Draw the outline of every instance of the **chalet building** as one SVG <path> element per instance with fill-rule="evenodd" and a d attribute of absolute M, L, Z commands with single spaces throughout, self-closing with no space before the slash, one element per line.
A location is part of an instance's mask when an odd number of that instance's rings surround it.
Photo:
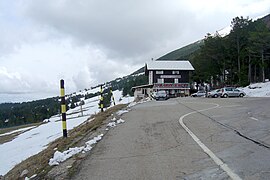
<path fill-rule="evenodd" d="M 138 99 L 142 99 L 150 96 L 153 91 L 152 92 L 153 85 L 151 85 L 147 84 L 149 85 L 144 85 L 132 87 L 132 89 L 134 92 L 134 97 Z"/>
<path fill-rule="evenodd" d="M 145 68 L 145 75 L 148 76 L 149 80 L 149 85 L 152 85 L 150 91 L 156 92 L 160 90 L 164 90 L 171 96 L 179 97 L 180 96 L 186 96 L 190 95 L 190 82 L 189 84 L 190 76 L 190 72 L 195 70 L 189 61 L 163 61 L 159 60 L 161 61 L 151 61 L 146 63 Z"/>

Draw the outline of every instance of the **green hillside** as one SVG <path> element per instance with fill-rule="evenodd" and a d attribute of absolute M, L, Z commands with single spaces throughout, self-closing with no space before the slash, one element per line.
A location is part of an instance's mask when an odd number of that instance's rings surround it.
<path fill-rule="evenodd" d="M 157 59 L 158 60 L 174 60 L 189 59 L 190 56 L 195 52 L 200 49 L 200 48 L 204 43 L 204 41 L 202 40 L 198 40 L 200 41 L 197 41 L 193 43 L 178 49 L 166 54 L 166 55 L 163 56 Z"/>

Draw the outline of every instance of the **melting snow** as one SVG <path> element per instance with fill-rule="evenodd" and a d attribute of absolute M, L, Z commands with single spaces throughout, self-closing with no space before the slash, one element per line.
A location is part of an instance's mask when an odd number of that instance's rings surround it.
<path fill-rule="evenodd" d="M 26 159 L 38 153 L 47 148 L 47 145 L 51 142 L 60 137 L 62 137 L 62 123 L 60 120 L 60 115 L 55 115 L 48 119 L 46 123 L 34 128 L 30 129 L 21 129 L 17 131 L 27 131 L 19 135 L 13 140 L 9 142 L 0 145 L 0 175 L 4 175 L 10 170 L 17 164 Z M 81 116 L 80 110 L 80 106 L 77 107 L 68 111 L 67 112 L 67 129 L 70 130 L 79 125 L 85 122 L 89 116 L 96 113 L 100 111 L 98 107 L 98 97 L 95 97 L 85 100 L 85 105 L 83 105 L 83 116 Z M 122 97 L 122 91 L 116 91 L 113 92 L 117 104 L 123 104 L 128 103 L 133 101 L 135 99 L 132 97 Z M 99 91 L 99 87 L 91 90 L 92 93 L 96 93 L 93 91 Z"/>
<path fill-rule="evenodd" d="M 244 88 L 241 88 L 246 94 L 247 97 L 270 97 L 270 82 L 265 82 L 267 83 L 258 83 L 252 84 Z"/>
<path fill-rule="evenodd" d="M 98 135 L 100 136 L 95 137 L 89 141 L 85 143 L 87 145 L 80 147 L 69 148 L 68 150 L 67 150 L 63 152 L 57 151 L 54 154 L 53 158 L 50 159 L 49 164 L 51 166 L 55 165 L 59 165 L 59 163 L 63 162 L 68 159 L 74 155 L 75 155 L 81 152 L 85 152 L 84 153 L 91 150 L 92 149 L 92 145 L 97 143 L 98 141 L 102 139 L 103 135 L 103 134 Z"/>

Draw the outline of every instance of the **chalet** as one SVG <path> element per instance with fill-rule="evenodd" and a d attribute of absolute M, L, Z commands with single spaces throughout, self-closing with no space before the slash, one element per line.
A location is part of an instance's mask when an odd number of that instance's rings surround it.
<path fill-rule="evenodd" d="M 160 60 L 158 61 L 151 61 L 146 63 L 145 68 L 145 75 L 148 76 L 149 81 L 149 85 L 153 85 L 151 91 L 157 92 L 157 91 L 161 90 L 165 90 L 170 96 L 175 97 L 184 96 L 188 96 L 190 93 L 190 72 L 195 70 L 189 61 L 165 61 Z"/>
<path fill-rule="evenodd" d="M 150 96 L 152 92 L 153 85 L 151 85 L 147 84 L 149 85 L 144 85 L 132 87 L 132 89 L 134 92 L 134 97 L 138 99 L 142 99 Z"/>

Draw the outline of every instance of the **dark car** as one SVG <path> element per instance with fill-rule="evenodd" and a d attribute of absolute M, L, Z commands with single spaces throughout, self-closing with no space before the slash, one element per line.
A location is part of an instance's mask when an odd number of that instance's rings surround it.
<path fill-rule="evenodd" d="M 168 99 L 168 95 L 167 95 L 166 91 L 162 90 L 157 92 L 156 91 L 155 98 L 157 100 L 167 100 Z"/>

